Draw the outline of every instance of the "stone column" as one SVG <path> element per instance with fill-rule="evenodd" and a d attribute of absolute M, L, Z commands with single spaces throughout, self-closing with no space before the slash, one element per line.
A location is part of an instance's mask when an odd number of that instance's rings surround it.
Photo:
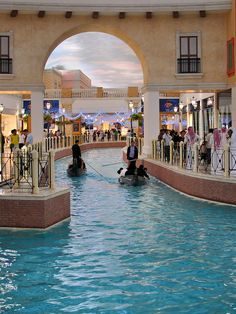
<path fill-rule="evenodd" d="M 33 136 L 33 139 L 34 143 L 40 141 L 42 141 L 43 137 L 43 125 L 44 121 L 43 120 L 43 109 L 44 93 L 42 89 L 39 90 L 31 92 L 31 132 Z"/>
<path fill-rule="evenodd" d="M 218 95 L 214 94 L 213 109 L 213 113 L 214 117 L 213 120 L 214 128 L 219 128 L 219 108 L 217 96 Z"/>
<path fill-rule="evenodd" d="M 151 88 L 148 86 L 146 86 L 143 91 L 144 93 L 144 140 L 143 153 L 146 157 L 150 157 L 152 152 L 152 140 L 157 139 L 160 131 L 160 123 L 159 102 L 159 90 L 158 92 L 156 88 Z"/>
<path fill-rule="evenodd" d="M 236 128 L 236 86 L 234 87 L 232 87 L 231 104 L 231 111 L 232 123 L 232 127 Z"/>
<path fill-rule="evenodd" d="M 203 104 L 202 99 L 200 99 L 200 103 L 199 118 L 199 135 L 201 140 L 205 139 L 204 138 L 204 132 L 203 117 Z"/>

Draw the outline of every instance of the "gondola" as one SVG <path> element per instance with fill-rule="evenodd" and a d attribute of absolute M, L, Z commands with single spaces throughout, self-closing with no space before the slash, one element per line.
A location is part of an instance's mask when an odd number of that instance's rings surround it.
<path fill-rule="evenodd" d="M 121 185 L 136 186 L 138 186 L 146 184 L 147 180 L 148 179 L 142 176 L 134 175 L 127 175 L 125 176 L 121 176 L 118 180 Z"/>
<path fill-rule="evenodd" d="M 86 172 L 86 167 L 84 161 L 83 164 L 83 168 L 79 168 L 77 165 L 77 161 L 72 162 L 74 163 L 68 165 L 67 171 L 67 175 L 70 177 L 78 177 L 84 175 Z"/>

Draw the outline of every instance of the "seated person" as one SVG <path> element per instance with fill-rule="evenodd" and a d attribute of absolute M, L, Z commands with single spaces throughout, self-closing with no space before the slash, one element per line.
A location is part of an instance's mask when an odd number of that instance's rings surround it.
<path fill-rule="evenodd" d="M 146 171 L 148 169 L 143 167 L 145 166 L 142 165 L 141 164 L 137 170 L 138 177 L 139 176 L 145 177 L 149 179 L 149 177 Z"/>
<path fill-rule="evenodd" d="M 121 168 L 116 172 L 121 176 L 119 177 L 125 176 L 125 174 L 127 170 L 128 169 Z"/>
<path fill-rule="evenodd" d="M 137 173 L 137 169 L 134 163 L 131 162 L 128 167 L 126 173 L 125 171 L 125 176 L 130 175 L 135 175 Z"/>

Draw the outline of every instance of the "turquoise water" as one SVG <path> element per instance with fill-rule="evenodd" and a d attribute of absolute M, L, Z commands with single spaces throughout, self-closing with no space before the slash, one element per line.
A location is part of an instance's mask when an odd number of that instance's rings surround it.
<path fill-rule="evenodd" d="M 125 187 L 117 184 L 117 170 L 120 166 L 121 152 L 118 148 L 85 152 L 83 156 L 88 166 L 88 172 L 86 176 L 78 178 L 68 178 L 65 174 L 65 169 L 71 158 L 64 159 L 56 163 L 57 183 L 69 185 L 71 190 L 72 218 L 46 231 L 24 230 L 0 230 L 0 313 L 40 314 L 45 313 L 119 313 L 123 314 L 166 313 L 236 313 L 236 207 L 219 205 L 202 202 L 183 196 L 152 178 L 146 187 Z"/>

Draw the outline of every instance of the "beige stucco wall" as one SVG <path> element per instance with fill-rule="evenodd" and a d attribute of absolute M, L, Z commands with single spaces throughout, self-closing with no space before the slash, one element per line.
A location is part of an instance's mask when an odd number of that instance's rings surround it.
<path fill-rule="evenodd" d="M 39 18 L 34 15 L 24 15 L 19 14 L 16 18 L 12 18 L 5 14 L 0 14 L 0 32 L 13 31 L 13 43 L 14 48 L 13 63 L 14 75 L 13 79 L 0 80 L 1 90 L 6 86 L 29 85 L 29 86 L 42 84 L 43 72 L 45 64 L 50 54 L 57 45 L 70 36 L 83 32 L 90 31 L 105 32 L 116 36 L 125 41 L 136 53 L 142 65 L 144 74 L 144 84 L 178 85 L 180 86 L 186 84 L 186 79 L 176 79 L 175 75 L 176 71 L 176 31 L 183 32 L 196 32 L 200 31 L 202 35 L 202 63 L 204 76 L 201 78 L 188 78 L 188 85 L 192 82 L 200 82 L 203 87 L 205 83 L 227 83 L 226 68 L 227 15 L 227 13 L 210 13 L 204 18 L 200 18 L 199 15 L 183 14 L 179 18 L 175 19 L 170 15 L 160 15 L 151 19 L 146 19 L 142 16 L 127 16 L 127 18 L 121 20 L 113 16 L 102 16 L 96 20 L 86 16 L 74 16 L 70 19 L 66 19 L 61 15 L 47 15 L 43 18 Z"/>

